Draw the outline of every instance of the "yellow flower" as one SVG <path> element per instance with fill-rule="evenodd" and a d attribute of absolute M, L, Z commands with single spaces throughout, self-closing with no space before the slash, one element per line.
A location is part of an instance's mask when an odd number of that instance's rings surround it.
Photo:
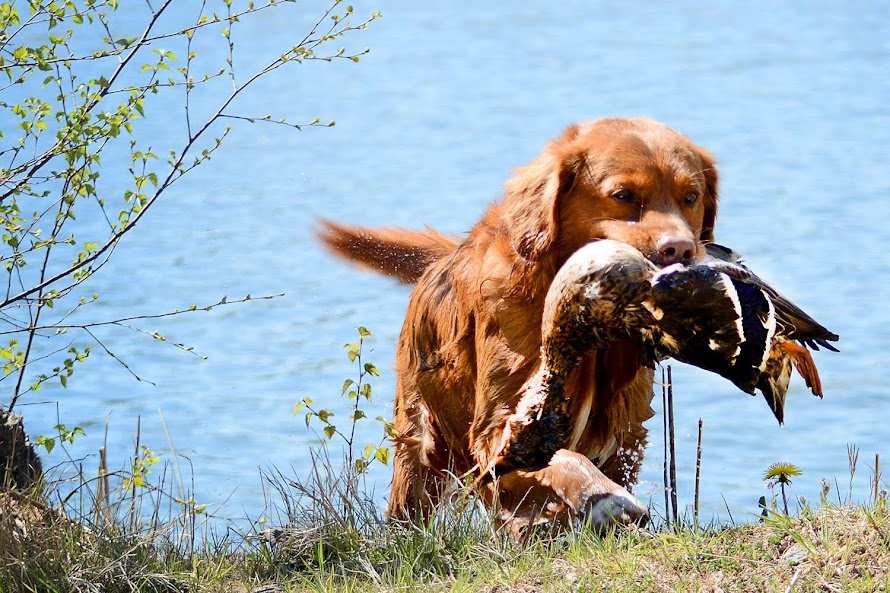
<path fill-rule="evenodd" d="M 774 480 L 781 484 L 790 484 L 791 482 L 790 477 L 794 477 L 802 475 L 802 471 L 795 464 L 780 462 L 771 465 L 764 474 L 764 480 Z"/>

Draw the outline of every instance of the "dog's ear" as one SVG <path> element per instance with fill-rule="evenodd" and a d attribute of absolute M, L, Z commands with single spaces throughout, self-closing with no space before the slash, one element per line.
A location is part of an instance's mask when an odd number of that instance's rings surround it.
<path fill-rule="evenodd" d="M 513 248 L 525 260 L 535 263 L 556 239 L 558 228 L 558 212 L 560 197 L 571 190 L 575 182 L 582 160 L 580 156 L 569 149 L 569 145 L 578 135 L 579 127 L 575 125 L 570 127 L 557 139 L 549 143 L 540 156 L 525 166 L 518 168 L 505 185 L 505 194 L 502 204 L 504 220 Z"/>
<path fill-rule="evenodd" d="M 718 205 L 718 175 L 714 158 L 707 150 L 697 147 L 698 152 L 702 163 L 702 173 L 705 179 L 706 193 L 703 198 L 705 211 L 704 216 L 700 239 L 704 243 L 714 243 L 714 229 L 716 221 Z"/>

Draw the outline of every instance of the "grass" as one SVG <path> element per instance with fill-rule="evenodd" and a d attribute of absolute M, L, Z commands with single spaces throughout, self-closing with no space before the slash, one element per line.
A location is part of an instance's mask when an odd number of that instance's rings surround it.
<path fill-rule="evenodd" d="M 872 504 L 803 506 L 794 517 L 773 510 L 759 523 L 728 527 L 716 525 L 695 529 L 690 520 L 643 530 L 627 529 L 601 537 L 582 527 L 558 535 L 539 533 L 519 545 L 498 531 L 459 488 L 448 505 L 425 526 L 386 523 L 375 504 L 365 496 L 360 477 L 351 472 L 338 475 L 328 457 L 317 455 L 311 475 L 298 481 L 275 471 L 264 478 L 269 491 L 278 499 L 273 528 L 257 525 L 247 533 L 217 532 L 205 510 L 169 492 L 174 481 L 160 478 L 160 485 L 135 487 L 126 477 L 98 505 L 92 485 L 103 481 L 83 481 L 63 508 L 51 508 L 48 502 L 52 489 L 45 486 L 26 493 L 0 490 L 0 591 L 192 592 L 317 591 L 484 591 L 488 592 L 575 591 L 659 592 L 690 591 L 890 591 L 890 510 L 883 498 Z"/>
<path fill-rule="evenodd" d="M 814 509 L 800 499 L 795 516 L 788 515 L 784 486 L 798 469 L 786 463 L 769 469 L 764 479 L 781 479 L 784 507 L 762 498 L 764 518 L 746 525 L 700 527 L 696 516 L 663 521 L 646 529 L 624 529 L 601 536 L 582 525 L 561 533 L 536 532 L 519 544 L 497 529 L 463 486 L 457 483 L 436 516 L 423 525 L 388 523 L 368 493 L 361 469 L 386 459 L 381 445 L 365 447 L 363 455 L 355 453 L 352 430 L 342 434 L 330 423 L 328 411 L 310 409 L 311 400 L 303 400 L 307 422 L 318 417 L 328 438 L 340 434 L 346 452 L 342 463 L 334 463 L 323 448 L 312 455 L 309 474 L 297 479 L 272 470 L 262 477 L 270 506 L 265 518 L 253 520 L 240 531 L 193 500 L 174 451 L 172 465 L 164 465 L 139 439 L 126 468 L 109 473 L 101 448 L 99 476 L 85 478 L 79 460 L 70 460 L 67 469 L 74 469 L 74 485 L 57 478 L 22 491 L 0 487 L 0 593 L 136 592 L 155 593 L 239 593 L 408 591 L 509 593 L 597 591 L 634 592 L 720 591 L 855 592 L 890 591 L 890 515 L 876 456 L 869 504 L 829 503 L 827 482 Z M 358 404 L 372 395 L 361 374 L 357 383 L 347 381 L 342 392 L 350 399 L 352 427 L 361 417 Z M 371 333 L 360 327 L 359 343 L 346 345 L 351 359 L 370 375 L 374 366 L 361 360 L 362 342 Z M 852 501 L 858 449 L 848 448 L 850 485 L 844 501 Z M 665 484 L 677 487 L 666 471 Z"/>

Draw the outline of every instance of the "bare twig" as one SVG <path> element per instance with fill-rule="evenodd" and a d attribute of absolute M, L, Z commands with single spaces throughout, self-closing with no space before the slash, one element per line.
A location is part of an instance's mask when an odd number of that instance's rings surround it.
<path fill-rule="evenodd" d="M 109 476 L 106 451 L 106 446 L 99 447 L 99 479 L 97 483 L 96 506 L 96 512 L 100 523 L 107 528 L 111 526 L 110 508 L 107 508 L 107 501 L 110 495 Z"/>
<path fill-rule="evenodd" d="M 667 386 L 665 370 L 662 366 L 662 399 L 663 421 L 663 436 L 664 450 L 663 473 L 663 485 L 665 504 L 665 511 L 666 522 L 669 528 L 673 522 L 670 510 L 670 489 L 669 466 L 670 452 L 669 450 L 667 400 Z"/>
<path fill-rule="evenodd" d="M 793 593 L 794 586 L 796 585 L 802 574 L 803 570 L 802 568 L 798 568 L 790 581 L 788 586 L 785 590 L 785 593 Z"/>
<path fill-rule="evenodd" d="M 677 521 L 678 517 L 678 503 L 675 446 L 675 434 L 672 379 L 672 369 L 670 365 L 667 366 L 667 378 L 668 376 L 667 389 L 668 421 L 669 435 L 670 461 L 669 470 L 670 468 L 671 504 L 674 520 Z"/>
<path fill-rule="evenodd" d="M 701 470 L 702 443 L 703 423 L 701 417 L 698 422 L 698 431 L 695 473 L 694 498 L 694 512 L 693 516 L 695 533 L 698 533 L 699 525 L 700 478 Z"/>
<path fill-rule="evenodd" d="M 229 299 L 225 297 L 214 304 L 199 306 L 191 306 L 185 309 L 177 309 L 161 313 L 130 316 L 116 319 L 76 324 L 54 324 L 43 326 L 38 326 L 32 329 L 39 331 L 54 330 L 83 330 L 106 326 L 117 326 L 136 331 L 144 331 L 132 326 L 129 322 L 161 319 L 201 311 L 208 311 L 220 306 L 244 303 L 249 301 L 266 300 L 282 297 L 286 293 L 278 293 L 269 295 L 255 296 L 248 295 L 238 299 Z M 13 329 L 0 331 L 0 336 L 19 333 L 25 328 L 14 327 Z"/>
<path fill-rule="evenodd" d="M 137 520 L 136 505 L 136 500 L 137 484 L 135 479 L 131 479 L 131 487 L 130 506 L 128 515 L 131 520 L 131 529 L 135 529 Z M 133 466 L 134 468 L 139 456 L 141 433 L 141 416 L 137 416 L 137 423 L 134 449 Z"/>

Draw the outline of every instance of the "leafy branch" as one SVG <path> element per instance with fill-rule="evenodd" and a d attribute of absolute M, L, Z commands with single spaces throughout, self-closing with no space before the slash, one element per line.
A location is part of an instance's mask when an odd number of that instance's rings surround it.
<path fill-rule="evenodd" d="M 374 335 L 362 326 L 358 327 L 359 339 L 357 343 L 346 344 L 347 354 L 350 361 L 356 364 L 359 370 L 357 380 L 346 379 L 343 385 L 341 395 L 350 399 L 348 422 L 348 429 L 341 430 L 333 422 L 334 413 L 327 409 L 313 408 L 314 401 L 309 397 L 305 397 L 294 406 L 294 416 L 305 409 L 305 423 L 308 428 L 316 417 L 322 424 L 322 430 L 328 441 L 338 436 L 344 444 L 347 465 L 354 469 L 357 474 L 363 474 L 375 460 L 385 465 L 389 463 L 390 449 L 383 444 L 385 440 L 396 436 L 393 423 L 380 416 L 375 419 L 383 425 L 384 435 L 378 443 L 365 445 L 360 454 L 356 453 L 355 433 L 358 422 L 368 417 L 361 407 L 362 401 L 372 402 L 372 386 L 367 380 L 369 376 L 379 376 L 379 371 L 371 362 L 362 362 L 362 354 L 365 339 Z"/>
<path fill-rule="evenodd" d="M 0 108 L 5 123 L 0 128 L 0 263 L 7 272 L 5 292 L 0 293 L 0 335 L 7 335 L 7 371 L 16 378 L 8 406 L 11 410 L 19 398 L 54 377 L 66 380 L 72 368 L 64 365 L 26 382 L 26 370 L 44 355 L 35 351 L 36 339 L 77 330 L 130 370 L 92 331 L 99 326 L 120 326 L 165 342 L 165 337 L 130 322 L 182 314 L 190 310 L 112 320 L 81 320 L 98 296 L 84 297 L 84 284 L 107 264 L 119 244 L 180 178 L 210 160 L 233 128 L 221 120 L 234 123 L 263 121 L 295 129 L 323 125 L 317 116 L 308 123 L 292 123 L 283 117 L 245 115 L 233 109 L 234 102 L 259 80 L 287 64 L 298 65 L 308 60 L 358 60 L 368 49 L 328 48 L 334 40 L 364 29 L 381 15 L 376 12 L 352 25 L 353 8 L 333 0 L 314 24 L 292 45 L 254 69 L 236 68 L 236 24 L 261 12 L 296 4 L 296 0 L 251 1 L 236 9 L 232 0 L 202 0 L 191 22 L 176 22 L 171 13 L 175 0 L 128 4 L 128 11 L 140 11 L 141 24 L 132 31 L 131 21 L 117 18 L 118 0 L 59 0 L 49 3 L 30 1 L 27 16 L 12 2 L 0 3 L 0 79 L 5 78 Z M 179 121 L 185 137 L 160 150 L 138 140 L 140 125 L 157 94 L 181 98 Z M 197 71 L 197 36 L 202 36 L 202 47 L 215 41 L 223 44 L 220 67 Z M 86 358 L 90 349 L 70 343 L 71 365 Z M 229 78 L 230 89 L 221 94 L 215 80 Z M 128 164 L 115 176 L 115 164 L 128 155 Z M 211 107 L 201 115 L 194 110 L 197 100 Z M 74 299 L 76 304 L 56 309 L 56 303 Z M 112 154 L 111 167 L 102 163 L 105 154 Z M 121 190 L 120 173 L 128 180 Z"/>

